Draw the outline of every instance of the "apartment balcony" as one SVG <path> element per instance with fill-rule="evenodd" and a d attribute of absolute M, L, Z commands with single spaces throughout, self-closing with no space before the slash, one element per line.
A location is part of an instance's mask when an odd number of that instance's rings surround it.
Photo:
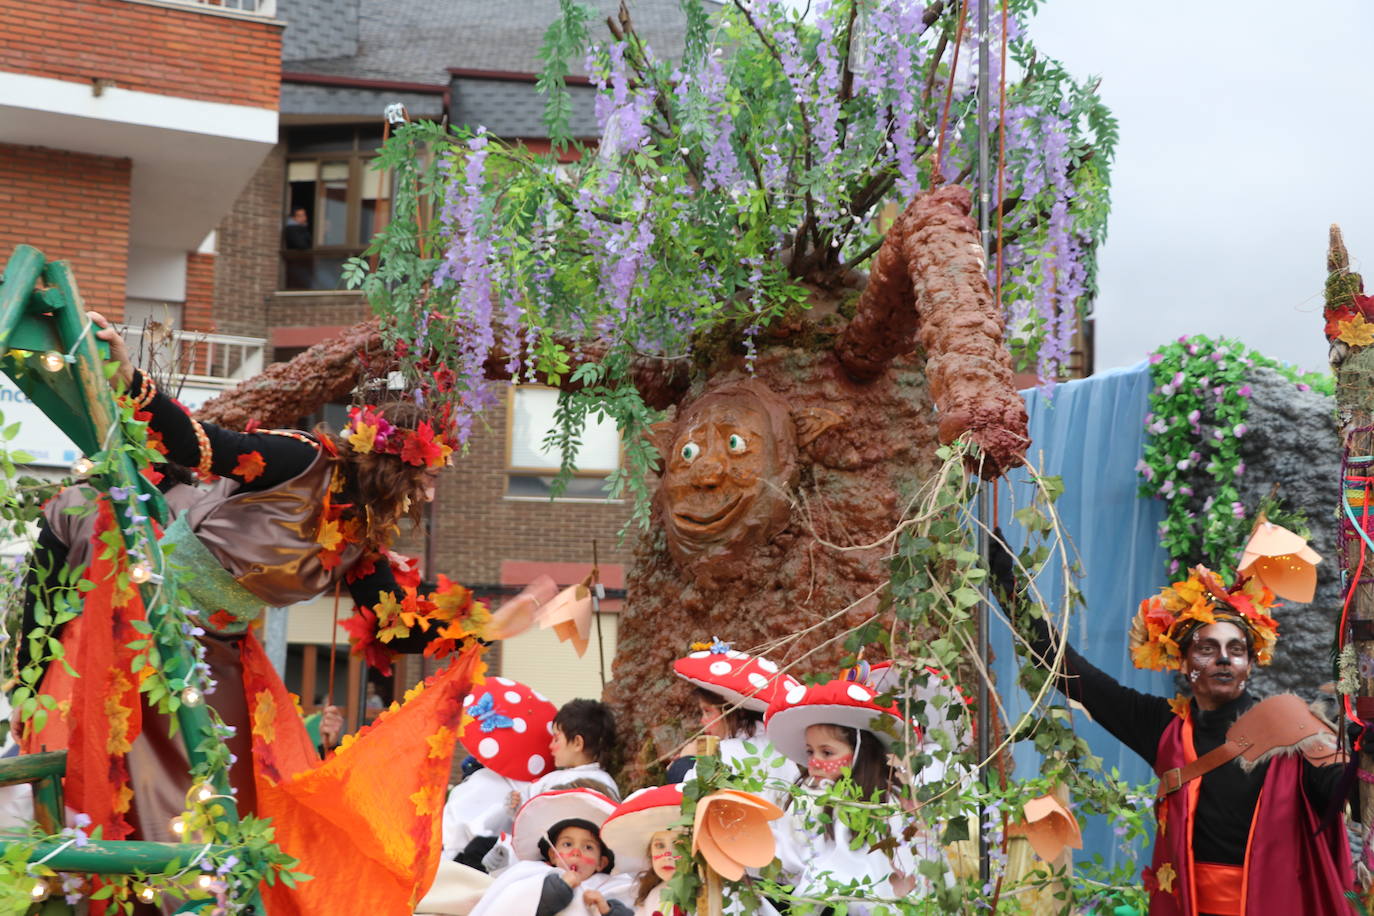
<path fill-rule="evenodd" d="M 0 0 L 0 111 L 0 144 L 37 147 L 131 160 L 129 230 L 131 247 L 183 253 L 196 248 L 228 209 L 276 141 L 282 23 L 272 18 L 276 0 L 24 0 Z"/>
<path fill-rule="evenodd" d="M 129 327 L 124 332 L 134 362 L 142 368 L 152 368 L 157 374 L 181 382 L 185 394 L 182 401 L 193 409 L 215 393 L 231 387 L 263 371 L 267 341 L 262 338 L 170 330 L 154 325 L 144 327 Z"/>

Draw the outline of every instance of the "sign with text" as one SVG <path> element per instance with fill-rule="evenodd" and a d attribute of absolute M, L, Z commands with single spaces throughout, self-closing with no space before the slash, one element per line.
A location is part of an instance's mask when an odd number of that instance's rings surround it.
<path fill-rule="evenodd" d="M 0 375 L 0 415 L 5 426 L 18 422 L 20 426 L 19 434 L 8 444 L 13 448 L 26 452 L 31 458 L 31 465 L 49 467 L 69 467 L 82 455 L 77 448 L 8 377 Z M 178 400 L 193 412 L 211 398 L 221 392 L 216 389 L 186 386 L 179 392 Z"/>

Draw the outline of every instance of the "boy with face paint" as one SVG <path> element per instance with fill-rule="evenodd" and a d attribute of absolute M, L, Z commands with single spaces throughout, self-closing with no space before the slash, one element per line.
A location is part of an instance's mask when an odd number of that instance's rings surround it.
<path fill-rule="evenodd" d="M 1228 587 L 1213 572 L 1197 566 L 1188 577 L 1142 603 L 1131 631 L 1131 651 L 1136 667 L 1177 670 L 1189 687 L 1192 697 L 1172 699 L 1144 694 L 1121 685 L 1067 645 L 1056 685 L 1062 694 L 1082 704 L 1095 721 L 1150 763 L 1162 779 L 1156 804 L 1157 831 L 1153 862 L 1143 871 L 1153 916 L 1264 916 L 1297 913 L 1337 916 L 1348 912 L 1343 892 L 1354 884 L 1343 823 L 1321 825 L 1321 816 L 1339 793 L 1344 764 L 1330 731 L 1291 697 L 1260 701 L 1246 689 L 1255 665 L 1268 663 L 1277 636 L 1277 623 L 1267 614 L 1275 598 L 1253 579 Z M 1043 618 L 1026 621 L 1033 658 L 1045 663 L 1057 654 L 1058 641 Z M 1263 704 L 1271 711 L 1284 699 L 1283 714 L 1307 732 L 1311 739 L 1292 744 L 1276 737 L 1292 729 L 1262 724 L 1266 712 L 1245 715 Z M 1004 606 L 1013 607 L 1017 601 L 1008 566 L 991 563 Z"/>
<path fill-rule="evenodd" d="M 601 839 L 600 826 L 615 809 L 615 802 L 591 789 L 572 789 L 543 793 L 521 806 L 514 823 L 513 850 L 520 860 L 502 872 L 472 910 L 470 916 L 632 916 L 633 911 L 625 901 L 632 895 L 632 879 L 626 874 L 612 874 L 615 858 Z"/>

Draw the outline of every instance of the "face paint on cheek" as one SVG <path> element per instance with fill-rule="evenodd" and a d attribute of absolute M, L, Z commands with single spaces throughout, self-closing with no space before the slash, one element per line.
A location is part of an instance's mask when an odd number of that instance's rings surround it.
<path fill-rule="evenodd" d="M 841 769 L 852 764 L 854 757 L 853 753 L 823 761 L 815 757 L 808 758 L 808 770 L 814 775 L 818 774 L 828 778 L 833 778 L 837 777 Z"/>

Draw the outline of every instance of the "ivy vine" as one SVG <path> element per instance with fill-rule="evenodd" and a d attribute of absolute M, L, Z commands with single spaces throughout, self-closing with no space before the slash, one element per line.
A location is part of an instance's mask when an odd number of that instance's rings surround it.
<path fill-rule="evenodd" d="M 1266 357 L 1233 338 L 1182 337 L 1155 350 L 1148 359 L 1154 385 L 1146 418 L 1147 441 L 1137 469 L 1141 476 L 1140 494 L 1167 502 L 1166 516 L 1159 529 L 1160 542 L 1169 555 L 1169 574 L 1200 562 L 1228 576 L 1253 525 L 1256 507 L 1247 508 L 1241 500 L 1237 481 L 1247 472 L 1241 457 L 1241 441 L 1248 431 L 1247 420 L 1251 388 L 1247 381 L 1254 366 L 1272 368 L 1303 390 L 1312 389 L 1327 394 L 1334 393 L 1334 380 L 1329 374 L 1304 373 Z M 1277 502 L 1265 507 L 1267 515 L 1277 521 Z"/>

